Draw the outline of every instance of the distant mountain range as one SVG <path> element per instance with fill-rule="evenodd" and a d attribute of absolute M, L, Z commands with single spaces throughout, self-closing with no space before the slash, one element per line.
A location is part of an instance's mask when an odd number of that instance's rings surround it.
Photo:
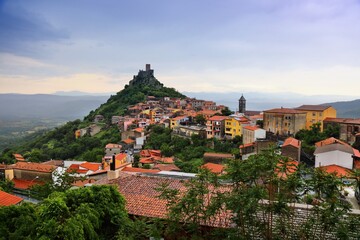
<path fill-rule="evenodd" d="M 344 118 L 360 118 L 360 99 L 356 100 L 351 100 L 357 98 L 352 96 L 342 96 L 330 95 L 332 96 L 322 95 L 310 96 L 292 93 L 265 93 L 245 92 L 243 94 L 246 99 L 246 108 L 249 110 L 256 110 L 261 111 L 269 109 L 282 107 L 291 108 L 298 107 L 305 104 L 315 105 L 320 104 L 332 105 L 337 111 L 337 117 Z M 189 97 L 195 97 L 198 99 L 210 100 L 214 101 L 218 104 L 222 104 L 228 106 L 231 110 L 236 111 L 238 107 L 238 101 L 242 94 L 233 92 L 227 93 L 205 92 L 183 92 L 183 94 Z"/>
<path fill-rule="evenodd" d="M 92 110 L 98 107 L 107 100 L 111 96 L 63 96 L 48 94 L 35 94 L 31 95 L 23 94 L 0 94 L 0 120 L 36 119 L 54 119 L 73 120 L 78 118 L 82 118 Z"/>
<path fill-rule="evenodd" d="M 111 95 L 116 93 L 90 93 L 74 91 L 70 92 L 57 92 L 53 94 L 0 94 L 0 120 L 27 119 L 53 119 L 72 120 L 86 116 L 91 110 L 95 110 L 102 104 L 108 100 Z M 260 111 L 273 108 L 284 107 L 297 107 L 304 104 L 326 104 L 331 105 L 336 108 L 338 117 L 355 118 L 360 118 L 360 99 L 356 100 L 351 100 L 351 97 L 345 96 L 307 96 L 299 94 L 290 93 L 286 94 L 282 93 L 260 93 L 248 92 L 243 94 L 247 101 L 247 109 Z M 199 92 L 183 92 L 184 95 L 201 99 L 214 101 L 218 104 L 228 105 L 231 110 L 236 111 L 238 106 L 238 100 L 241 96 L 241 93 L 229 92 L 231 93 Z M 345 102 L 340 100 L 350 100 Z"/>

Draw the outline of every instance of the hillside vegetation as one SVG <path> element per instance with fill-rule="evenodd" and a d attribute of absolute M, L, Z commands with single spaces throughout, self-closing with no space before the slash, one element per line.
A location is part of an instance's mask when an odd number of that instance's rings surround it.
<path fill-rule="evenodd" d="M 150 76 L 151 81 L 144 84 L 144 76 L 135 76 L 130 85 L 125 85 L 125 88 L 109 98 L 106 103 L 103 104 L 95 110 L 91 111 L 84 119 L 83 121 L 79 120 L 71 121 L 62 126 L 58 127 L 53 130 L 44 133 L 34 139 L 11 149 L 4 149 L 0 157 L 1 162 L 10 163 L 14 162 L 12 154 L 16 152 L 22 154 L 30 161 L 38 162 L 53 159 L 74 159 L 88 161 L 100 161 L 104 153 L 104 148 L 107 143 L 119 142 L 121 139 L 117 126 L 110 125 L 112 116 L 117 115 L 122 115 L 126 114 L 128 106 L 145 101 L 147 96 L 153 96 L 158 98 L 163 97 L 186 97 L 172 88 L 164 87 L 154 76 Z M 92 122 L 94 117 L 99 114 L 103 115 L 105 119 L 100 133 L 92 137 L 86 135 L 76 140 L 75 134 L 75 130 L 89 126 Z"/>

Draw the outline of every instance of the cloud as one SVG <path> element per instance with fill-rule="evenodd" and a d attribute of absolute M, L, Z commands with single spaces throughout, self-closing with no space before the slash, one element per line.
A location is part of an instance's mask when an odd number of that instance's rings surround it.
<path fill-rule="evenodd" d="M 35 54 L 34 48 L 36 43 L 59 40 L 67 37 L 66 33 L 55 28 L 48 23 L 45 19 L 40 17 L 42 15 L 32 13 L 18 6 L 11 1 L 3 1 L 0 7 L 0 51 L 3 52 L 19 54 L 23 55 L 30 54 Z"/>

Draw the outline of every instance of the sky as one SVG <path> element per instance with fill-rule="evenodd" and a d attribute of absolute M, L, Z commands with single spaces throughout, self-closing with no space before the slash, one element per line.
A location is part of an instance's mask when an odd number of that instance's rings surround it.
<path fill-rule="evenodd" d="M 295 93 L 309 95 L 338 95 L 350 97 L 358 96 L 360 75 L 360 0 L 183 0 L 65 0 L 59 1 L 37 0 L 0 0 L 0 93 L 52 93 L 58 91 L 78 91 L 98 93 L 116 92 L 122 89 L 145 64 L 150 63 L 155 72 L 156 78 L 167 86 L 182 92 L 234 92 Z"/>

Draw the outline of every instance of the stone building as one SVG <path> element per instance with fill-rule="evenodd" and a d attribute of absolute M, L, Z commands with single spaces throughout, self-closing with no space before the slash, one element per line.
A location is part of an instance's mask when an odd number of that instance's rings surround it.
<path fill-rule="evenodd" d="M 353 144 L 356 140 L 356 136 L 360 131 L 360 119 L 342 118 L 327 118 L 325 119 L 324 120 L 324 127 L 325 129 L 328 125 L 332 125 L 334 126 L 338 125 L 340 128 L 340 134 L 339 139 L 347 142 L 351 144 Z"/>
<path fill-rule="evenodd" d="M 306 117 L 307 113 L 305 111 L 301 111 L 293 109 L 285 108 L 274 108 L 276 109 L 267 110 L 263 112 L 264 120 L 264 130 L 280 135 L 287 136 L 296 134 L 300 130 L 306 128 Z"/>
<path fill-rule="evenodd" d="M 281 153 L 282 155 L 293 159 L 293 160 L 300 161 L 301 147 L 301 141 L 291 137 L 290 137 L 288 138 L 287 138 L 281 148 Z"/>

